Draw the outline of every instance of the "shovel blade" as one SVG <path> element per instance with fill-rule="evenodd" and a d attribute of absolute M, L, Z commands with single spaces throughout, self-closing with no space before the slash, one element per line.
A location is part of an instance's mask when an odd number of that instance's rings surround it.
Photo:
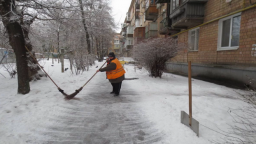
<path fill-rule="evenodd" d="M 181 112 L 181 123 L 187 126 L 193 131 L 197 134 L 198 138 L 199 136 L 199 122 L 192 117 L 192 122 L 190 127 L 189 123 L 189 119 L 190 119 L 188 114 L 186 112 L 182 111 Z"/>

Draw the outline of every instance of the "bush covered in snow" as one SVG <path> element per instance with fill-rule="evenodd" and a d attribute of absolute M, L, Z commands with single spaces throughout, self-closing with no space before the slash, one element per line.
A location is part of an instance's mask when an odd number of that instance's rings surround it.
<path fill-rule="evenodd" d="M 177 39 L 169 38 L 150 38 L 134 46 L 133 56 L 135 60 L 136 60 L 149 71 L 151 76 L 154 77 L 159 77 L 161 78 L 163 71 L 165 68 L 165 62 L 177 55 L 181 50 L 186 49 L 187 49 L 187 45 L 185 44 L 179 43 L 178 44 Z"/>

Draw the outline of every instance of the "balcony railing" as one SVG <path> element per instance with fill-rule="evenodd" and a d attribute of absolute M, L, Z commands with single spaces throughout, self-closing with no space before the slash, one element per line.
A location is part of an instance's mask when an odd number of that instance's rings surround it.
<path fill-rule="evenodd" d="M 170 19 L 167 17 L 166 17 L 164 18 L 163 19 L 160 23 L 159 30 L 159 34 L 164 35 L 176 34 L 177 33 L 181 30 L 173 28 L 171 26 L 172 22 L 171 19 Z"/>
<path fill-rule="evenodd" d="M 189 28 L 202 24 L 204 19 L 205 3 L 208 1 L 206 0 L 183 0 L 183 3 L 177 8 L 171 12 L 170 17 L 172 20 L 172 26 L 176 28 Z"/>
<path fill-rule="evenodd" d="M 152 37 L 157 37 L 158 34 L 157 33 L 159 32 L 155 31 L 149 31 L 145 33 L 145 37 L 146 39 Z"/>
<path fill-rule="evenodd" d="M 157 9 L 155 4 L 151 4 L 146 8 L 145 15 L 145 19 L 148 20 L 152 21 L 156 20 L 156 19 L 158 16 L 158 9 Z"/>
<path fill-rule="evenodd" d="M 134 37 L 139 38 L 145 38 L 145 27 L 136 27 L 134 30 Z"/>
<path fill-rule="evenodd" d="M 124 45 L 124 48 L 128 49 L 133 46 L 133 38 L 127 38 Z"/>
<path fill-rule="evenodd" d="M 156 37 L 158 36 L 157 23 L 155 22 L 150 22 L 152 23 L 148 23 L 148 24 L 145 28 L 145 38 Z"/>
<path fill-rule="evenodd" d="M 133 27 L 132 26 L 128 26 L 127 29 L 127 31 L 126 36 L 129 37 L 133 37 L 133 32 L 134 34 Z"/>
<path fill-rule="evenodd" d="M 145 27 L 136 27 L 134 30 L 134 44 L 136 44 L 140 42 L 145 39 Z"/>

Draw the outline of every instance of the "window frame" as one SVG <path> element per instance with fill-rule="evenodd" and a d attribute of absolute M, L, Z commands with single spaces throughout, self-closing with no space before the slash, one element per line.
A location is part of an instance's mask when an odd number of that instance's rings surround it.
<path fill-rule="evenodd" d="M 188 31 L 188 42 L 190 46 L 191 40 L 191 35 L 192 31 L 195 31 L 195 42 L 197 37 L 198 36 L 197 42 L 198 40 L 197 45 L 197 49 L 196 50 L 192 49 L 194 50 L 190 49 L 188 50 L 191 51 L 198 51 L 199 50 L 199 46 L 200 32 L 200 27 L 198 27 L 194 29 Z M 198 35 L 196 31 L 199 30 L 198 33 Z M 194 47 L 196 44 L 197 43 L 194 43 Z"/>
<path fill-rule="evenodd" d="M 238 46 L 231 46 L 231 38 L 233 22 L 233 18 L 239 16 L 241 17 L 241 12 L 236 14 L 235 14 L 219 20 L 218 25 L 218 42 L 217 51 L 232 50 L 236 50 L 239 48 L 239 44 Z M 229 42 L 229 46 L 227 47 L 223 47 L 221 46 L 222 40 L 223 27 L 223 23 L 225 20 L 229 20 L 227 19 L 231 19 L 230 26 Z M 240 31 L 241 29 L 241 20 L 240 22 Z M 241 33 L 239 31 L 239 37 Z M 240 39 L 238 40 L 240 41 Z M 240 42 L 238 43 L 240 44 Z"/>

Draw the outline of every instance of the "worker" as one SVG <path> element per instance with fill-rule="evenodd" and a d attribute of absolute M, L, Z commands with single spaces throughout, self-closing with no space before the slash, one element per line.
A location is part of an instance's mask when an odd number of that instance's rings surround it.
<path fill-rule="evenodd" d="M 96 71 L 98 72 L 102 72 L 106 71 L 107 78 L 111 84 L 113 88 L 112 92 L 110 92 L 110 94 L 114 94 L 114 96 L 119 96 L 122 83 L 122 82 L 125 78 L 125 71 L 119 60 L 116 58 L 114 53 L 112 52 L 111 51 L 108 55 L 107 64 L 108 62 L 107 66 Z"/>

